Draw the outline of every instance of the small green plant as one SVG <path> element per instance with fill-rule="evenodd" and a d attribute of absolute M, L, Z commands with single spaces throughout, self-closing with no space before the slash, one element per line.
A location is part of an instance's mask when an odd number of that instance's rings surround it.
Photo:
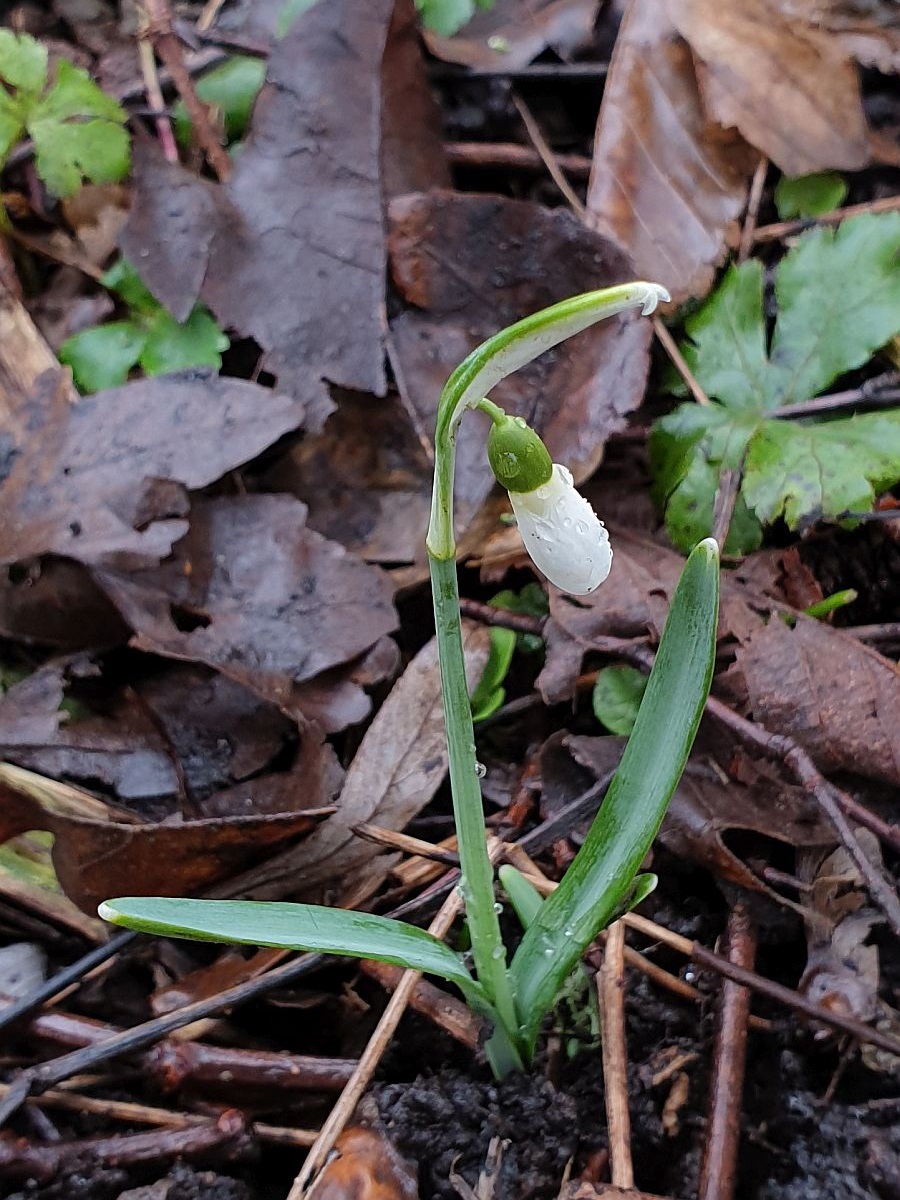
<path fill-rule="evenodd" d="M 139 365 L 148 377 L 196 366 L 221 367 L 221 352 L 229 347 L 229 340 L 203 305 L 196 305 L 185 323 L 178 323 L 143 285 L 133 268 L 126 260 L 121 259 L 103 275 L 103 285 L 117 294 L 129 310 L 128 318 L 83 330 L 67 339 L 59 349 L 59 360 L 71 368 L 76 385 L 86 394 L 117 386 L 125 382 L 132 368 Z"/>
<path fill-rule="evenodd" d="M 817 216 L 838 209 L 847 196 L 848 188 L 846 182 L 839 174 L 832 172 L 822 172 L 795 177 L 783 176 L 776 185 L 774 198 L 778 215 L 782 220 Z"/>
<path fill-rule="evenodd" d="M 196 91 L 200 100 L 216 109 L 219 113 L 226 142 L 230 144 L 242 139 L 247 130 L 255 101 L 265 81 L 267 64 L 263 59 L 237 55 L 200 77 L 196 84 Z M 184 103 L 179 100 L 171 111 L 177 138 L 184 146 L 190 142 L 192 125 Z"/>
<path fill-rule="evenodd" d="M 487 663 L 471 698 L 473 720 L 476 724 L 484 720 L 500 708 L 506 699 L 505 681 L 516 650 L 533 654 L 542 649 L 543 644 L 540 638 L 530 633 L 518 633 L 495 625 L 490 630 L 490 650 Z M 547 597 L 538 584 L 532 582 L 517 592 L 506 589 L 495 595 L 489 602 L 494 607 L 529 616 L 544 616 L 547 611 Z"/>
<path fill-rule="evenodd" d="M 117 898 L 101 905 L 101 915 L 114 923 L 156 934 L 325 952 L 380 960 L 435 974 L 458 986 L 466 999 L 493 1027 L 485 1050 L 498 1077 L 530 1061 L 541 1024 L 586 948 L 604 926 L 640 901 L 654 885 L 655 877 L 637 874 L 683 770 L 707 698 L 713 670 L 718 602 L 718 552 L 714 541 L 704 541 L 690 554 L 677 587 L 637 719 L 617 772 L 581 848 L 557 889 L 544 901 L 519 872 L 502 866 L 499 879 L 525 932 L 510 962 L 501 933 L 494 872 L 488 853 L 471 708 L 465 674 L 453 523 L 456 430 L 467 411 L 478 408 L 489 416 L 488 456 L 495 475 L 507 490 L 527 549 L 551 582 L 583 595 L 605 580 L 612 558 L 606 531 L 564 467 L 553 462 L 536 432 L 483 397 L 505 376 L 604 317 L 636 306 L 649 314 L 666 292 L 654 284 L 634 283 L 576 297 L 538 313 L 497 334 L 470 355 L 450 377 L 439 403 L 435 441 L 435 476 L 431 520 L 427 538 L 455 821 L 461 868 L 459 891 L 465 908 L 473 970 L 462 955 L 419 928 L 372 914 L 306 905 L 155 898 Z"/>
<path fill-rule="evenodd" d="M 76 192 L 85 178 L 97 183 L 116 182 L 127 175 L 130 165 L 130 140 L 125 125 L 127 116 L 118 103 L 94 84 L 85 71 L 60 58 L 51 79 L 46 48 L 30 36 L 0 28 L 0 168 L 14 147 L 28 135 L 34 144 L 37 173 L 51 193 L 62 198 Z"/>
<path fill-rule="evenodd" d="M 592 705 L 595 716 L 611 733 L 622 736 L 630 735 L 634 727 L 646 687 L 647 678 L 640 670 L 628 665 L 614 665 L 601 669 L 598 673 L 592 695 Z"/>
<path fill-rule="evenodd" d="M 821 227 L 802 236 L 779 264 L 775 276 L 776 321 L 769 345 L 762 264 L 754 259 L 730 268 L 714 293 L 685 323 L 684 357 L 702 388 L 714 401 L 708 406 L 685 403 L 657 422 L 649 441 L 657 501 L 665 508 L 667 530 L 674 544 L 684 550 L 711 530 L 714 499 L 722 470 L 741 470 L 741 485 L 725 550 L 739 555 L 759 546 L 764 526 L 782 518 L 794 530 L 822 518 L 834 520 L 871 509 L 876 493 L 900 481 L 900 409 L 835 419 L 803 418 L 802 406 L 841 375 L 863 365 L 900 330 L 900 213 L 865 214 L 844 222 L 837 231 Z"/>

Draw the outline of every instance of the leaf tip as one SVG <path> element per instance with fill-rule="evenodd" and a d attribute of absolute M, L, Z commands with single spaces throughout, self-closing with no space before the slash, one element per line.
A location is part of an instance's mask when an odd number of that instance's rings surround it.
<path fill-rule="evenodd" d="M 699 542 L 695 549 L 695 553 L 702 554 L 712 563 L 717 563 L 720 555 L 720 548 L 715 538 L 708 537 Z"/>
<path fill-rule="evenodd" d="M 97 913 L 100 918 L 110 923 L 117 924 L 121 923 L 122 913 L 115 907 L 116 901 L 105 901 L 98 906 Z"/>

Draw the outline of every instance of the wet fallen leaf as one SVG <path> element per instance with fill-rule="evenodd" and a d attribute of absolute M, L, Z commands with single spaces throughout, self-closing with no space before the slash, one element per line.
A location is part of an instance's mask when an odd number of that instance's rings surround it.
<path fill-rule="evenodd" d="M 203 296 L 221 323 L 254 338 L 266 352 L 265 367 L 278 378 L 279 386 L 307 403 L 312 425 L 320 425 L 333 407 L 324 381 L 380 396 L 385 391 L 383 324 L 385 253 L 379 149 L 381 126 L 381 62 L 394 0 L 362 5 L 343 0 L 332 0 L 302 13 L 270 56 L 266 83 L 256 102 L 251 131 L 224 191 L 237 219 L 213 239 Z"/>
<path fill-rule="evenodd" d="M 528 65 L 549 47 L 566 60 L 590 42 L 599 5 L 598 0 L 531 0 L 527 4 L 517 0 L 498 0 L 474 16 L 456 36 L 444 37 L 426 30 L 424 36 L 429 49 L 437 58 L 479 70 L 514 70 Z"/>
<path fill-rule="evenodd" d="M 400 1154 L 388 1137 L 374 1130 L 359 1126 L 351 1126 L 344 1131 L 337 1140 L 334 1157 L 330 1159 L 308 1194 L 310 1200 L 387 1200 L 418 1200 L 418 1189 L 415 1169 Z"/>
<path fill-rule="evenodd" d="M 431 432 L 441 387 L 455 366 L 488 335 L 537 309 L 578 292 L 609 286 L 633 277 L 633 266 L 614 242 L 588 231 L 565 210 L 548 211 L 532 204 L 499 197 L 433 192 L 396 199 L 390 206 L 390 259 L 393 278 L 408 307 L 392 321 L 392 356 L 404 396 L 418 418 L 419 429 Z M 555 461 L 568 464 L 578 480 L 591 473 L 602 457 L 605 440 L 643 400 L 650 324 L 630 315 L 609 320 L 556 349 L 494 390 L 496 401 L 528 419 L 544 437 Z M 457 510 L 461 525 L 469 521 L 490 492 L 493 481 L 484 450 L 484 429 L 476 418 L 462 425 L 458 437 Z"/>
<path fill-rule="evenodd" d="M 772 619 L 739 647 L 733 671 L 741 676 L 754 718 L 767 727 L 789 735 L 804 746 L 824 771 L 847 770 L 896 785 L 900 780 L 900 731 L 896 718 L 900 701 L 900 669 L 897 664 L 842 631 L 802 616 L 792 628 L 779 619 Z"/>
<path fill-rule="evenodd" d="M 779 0 L 684 0 L 671 6 L 672 19 L 698 59 L 700 88 L 706 113 L 724 127 L 733 127 L 788 175 L 800 175 L 835 168 L 855 171 L 865 165 L 869 156 L 867 128 L 856 69 L 836 39 L 785 13 Z"/>
<path fill-rule="evenodd" d="M 64 893 L 86 912 L 93 914 L 101 901 L 115 895 L 140 893 L 174 895 L 195 894 L 218 879 L 225 878 L 314 827 L 322 813 L 289 811 L 274 815 L 237 817 L 174 823 L 142 823 L 122 810 L 109 807 L 87 793 L 7 765 L 0 765 L 0 842 L 29 830 L 42 829 L 54 834 L 53 863 Z"/>
<path fill-rule="evenodd" d="M 373 719 L 348 770 L 336 810 L 303 846 L 302 858 L 293 863 L 289 852 L 283 871 L 297 880 L 297 870 L 302 862 L 302 878 L 298 880 L 305 899 L 321 898 L 322 889 L 341 881 L 345 889 L 354 885 L 362 868 L 381 855 L 382 879 L 393 861 L 378 845 L 355 834 L 355 826 L 369 822 L 391 830 L 401 830 L 428 804 L 448 771 L 436 646 L 433 638 L 412 660 Z M 489 654 L 489 636 L 487 628 L 464 621 L 464 645 L 470 686 L 475 686 Z"/>
<path fill-rule="evenodd" d="M 161 567 L 135 572 L 98 571 L 96 577 L 135 632 L 133 645 L 164 656 L 207 664 L 292 713 L 304 706 L 297 687 L 364 654 L 397 625 L 390 582 L 376 567 L 370 566 L 305 527 L 306 507 L 288 496 L 255 495 L 199 501 L 192 510 L 190 530 Z"/>
<path fill-rule="evenodd" d="M 594 163 L 587 200 L 591 227 L 616 238 L 632 256 L 638 277 L 655 280 L 666 286 L 676 302 L 707 293 L 742 210 L 756 157 L 740 136 L 712 124 L 702 106 L 691 52 L 658 0 L 631 0 L 617 39 L 604 92 L 594 144 Z"/>
<path fill-rule="evenodd" d="M 39 379 L 34 394 L 13 414 L 4 434 L 11 467 L 0 486 L 0 497 L 7 517 L 0 528 L 0 562 L 9 563 L 51 552 L 91 564 L 116 561 L 153 562 L 165 556 L 187 529 L 187 489 L 202 487 L 255 456 L 285 433 L 298 428 L 303 418 L 302 404 L 251 383 L 196 371 L 139 381 L 71 403 L 66 374 L 48 372 Z"/>

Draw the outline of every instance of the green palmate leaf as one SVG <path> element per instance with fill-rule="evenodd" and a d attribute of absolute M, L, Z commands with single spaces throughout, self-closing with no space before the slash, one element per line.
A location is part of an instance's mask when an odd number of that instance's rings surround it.
<path fill-rule="evenodd" d="M 723 469 L 746 469 L 725 550 L 737 553 L 754 549 L 761 540 L 761 526 L 783 516 L 793 529 L 818 517 L 837 518 L 849 507 L 868 508 L 875 489 L 892 486 L 900 477 L 900 460 L 894 451 L 900 414 L 891 413 L 849 420 L 789 424 L 770 415 L 774 409 L 814 397 L 841 375 L 866 363 L 873 353 L 900 330 L 900 213 L 861 216 L 845 222 L 837 231 L 821 228 L 802 237 L 777 268 L 775 289 L 778 311 L 770 349 L 767 345 L 761 264 L 752 261 L 730 269 L 717 290 L 684 326 L 691 340 L 682 348 L 689 366 L 714 403 L 708 406 L 682 405 L 655 425 L 650 445 L 657 500 L 666 507 L 667 527 L 674 543 L 684 550 L 710 530 L 715 494 Z"/>
<path fill-rule="evenodd" d="M 120 385 L 125 382 L 131 369 L 136 365 L 144 347 L 146 334 L 132 321 L 121 321 L 88 329 L 72 336 L 63 343 L 59 350 L 59 360 L 71 368 L 76 385 L 83 393 L 91 393 Z"/>
<path fill-rule="evenodd" d="M 553 1003 L 561 984 L 595 935 L 647 885 L 634 876 L 656 833 L 687 760 L 709 690 L 714 665 L 719 583 L 718 555 L 714 541 L 704 541 L 691 553 L 673 597 L 669 615 L 632 735 L 599 812 L 582 847 L 557 889 L 542 905 L 524 937 L 510 968 L 526 1045 L 533 1046 L 542 1019 Z"/>
<path fill-rule="evenodd" d="M 113 182 L 126 176 L 130 163 L 130 141 L 124 125 L 127 118 L 120 106 L 93 83 L 85 72 L 62 59 L 58 65 L 56 79 L 50 90 L 29 112 L 27 126 L 35 145 L 37 170 L 49 189 L 61 197 L 78 190 L 83 177 L 99 184 Z"/>
<path fill-rule="evenodd" d="M 139 362 L 147 375 L 156 375 L 192 367 L 207 365 L 218 369 L 222 366 L 221 352 L 228 348 L 229 340 L 206 309 L 197 305 L 185 323 L 178 323 L 166 310 L 159 308 L 155 316 L 146 323 L 146 336 Z"/>
<path fill-rule="evenodd" d="M 778 215 L 782 220 L 820 215 L 837 209 L 844 202 L 848 189 L 847 184 L 839 174 L 832 172 L 820 172 L 797 177 L 782 177 L 777 184 L 774 197 Z"/>
<path fill-rule="evenodd" d="M 458 985 L 469 997 L 479 992 L 459 954 L 425 931 L 414 926 L 377 915 L 321 906 L 271 902 L 201 900 L 155 897 L 128 897 L 107 901 L 98 909 L 101 918 L 121 926 L 152 934 L 206 941 L 320 952 L 372 959 L 433 974 Z"/>
<path fill-rule="evenodd" d="M 35 95 L 42 91 L 46 82 L 48 57 L 46 48 L 39 42 L 28 35 L 18 35 L 3 27 L 0 31 L 0 79 L 10 87 Z"/>
<path fill-rule="evenodd" d="M 625 665 L 605 668 L 598 672 L 592 696 L 593 711 L 598 720 L 614 734 L 627 736 L 632 732 L 646 687 L 647 677 L 638 669 Z"/>

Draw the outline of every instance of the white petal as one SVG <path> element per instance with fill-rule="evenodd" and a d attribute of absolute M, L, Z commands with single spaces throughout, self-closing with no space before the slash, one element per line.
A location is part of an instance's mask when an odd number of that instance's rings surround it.
<path fill-rule="evenodd" d="M 575 489 L 572 474 L 563 466 L 554 463 L 552 477 L 547 484 L 529 493 L 510 493 L 510 498 L 524 544 L 534 562 L 546 577 L 559 588 L 575 595 L 583 595 L 592 591 L 607 578 L 613 560 L 607 531 L 587 500 Z"/>

